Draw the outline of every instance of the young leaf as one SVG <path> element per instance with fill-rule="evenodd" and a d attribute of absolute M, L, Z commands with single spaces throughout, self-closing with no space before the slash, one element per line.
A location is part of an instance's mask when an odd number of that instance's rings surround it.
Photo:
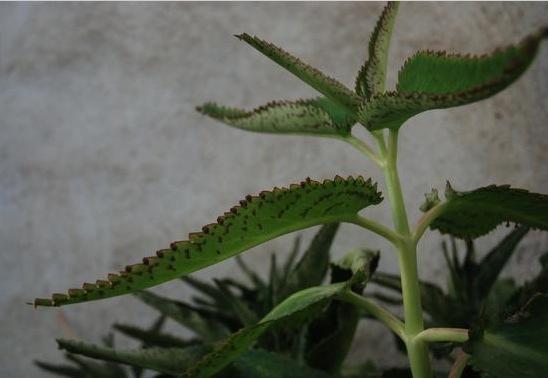
<path fill-rule="evenodd" d="M 175 348 L 154 348 L 127 350 L 119 350 L 73 340 L 57 339 L 59 348 L 67 351 L 71 353 L 79 354 L 87 357 L 126 364 L 154 370 L 168 374 L 179 375 L 198 358 L 208 351 L 208 348 L 202 345 L 194 345 L 183 349 Z"/>
<path fill-rule="evenodd" d="M 133 294 L 146 304 L 152 307 L 158 311 L 163 315 L 170 318 L 180 324 L 194 332 L 206 341 L 214 341 L 229 335 L 228 329 L 218 322 L 210 318 L 202 312 L 185 303 L 166 298 L 147 291 L 140 291 Z"/>
<path fill-rule="evenodd" d="M 339 82 L 327 76 L 315 68 L 303 62 L 299 59 L 271 43 L 262 40 L 254 36 L 245 33 L 237 36 L 239 39 L 244 41 L 305 82 L 331 100 L 341 105 L 350 111 L 354 111 L 360 103 L 360 99 L 355 93 Z"/>
<path fill-rule="evenodd" d="M 548 195 L 533 193 L 520 189 L 515 189 L 508 186 L 497 186 L 493 185 L 466 192 L 460 192 L 454 191 L 449 184 L 446 190 L 447 201 L 441 205 L 439 215 L 430 225 L 431 229 L 436 229 L 443 233 L 448 233 L 460 238 L 476 238 L 488 233 L 502 223 L 511 222 L 543 230 L 548 230 Z"/>
<path fill-rule="evenodd" d="M 207 103 L 196 109 L 201 113 L 234 127 L 249 131 L 271 133 L 285 133 L 333 136 L 345 136 L 350 134 L 351 128 L 355 122 L 353 115 L 337 104 L 326 98 L 318 98 L 314 99 L 295 101 L 272 102 L 251 111 L 248 111 L 220 106 L 213 103 Z"/>
<path fill-rule="evenodd" d="M 356 274 L 347 281 L 325 286 L 319 286 L 302 290 L 292 295 L 277 306 L 270 312 L 256 325 L 244 328 L 235 333 L 211 353 L 207 355 L 193 367 L 186 372 L 186 376 L 193 377 L 209 377 L 219 371 L 244 352 L 267 330 L 277 326 L 293 327 L 297 328 L 305 321 L 318 314 L 320 309 L 324 308 L 335 297 L 355 285 L 365 285 L 378 260 L 378 254 L 360 254 L 358 259 L 361 264 L 351 263 L 352 269 Z M 358 283 L 358 279 L 365 280 Z"/>
<path fill-rule="evenodd" d="M 485 330 L 477 330 L 471 332 L 470 339 L 466 346 L 465 351 L 471 355 L 470 362 L 473 367 L 484 372 L 489 376 L 511 378 L 535 378 L 544 376 L 548 370 L 548 295 L 536 295 L 527 306 L 505 323 Z"/>
<path fill-rule="evenodd" d="M 415 115 L 428 110 L 446 108 L 472 103 L 490 97 L 503 90 L 519 78 L 533 61 L 541 41 L 548 36 L 548 27 L 526 38 L 519 44 L 494 51 L 490 54 L 479 56 L 469 56 L 450 54 L 443 52 L 422 51 L 409 58 L 399 72 L 397 91 L 375 95 L 361 107 L 358 113 L 358 121 L 371 130 L 387 128 L 397 129 L 408 119 Z"/>
<path fill-rule="evenodd" d="M 190 234 L 189 240 L 171 243 L 171 249 L 159 250 L 156 256 L 143 258 L 143 263 L 128 266 L 119 274 L 110 274 L 107 280 L 99 280 L 96 284 L 85 283 L 82 289 L 69 289 L 68 294 L 55 294 L 49 299 L 35 299 L 34 306 L 58 306 L 106 298 L 136 292 L 188 274 L 226 259 L 269 240 L 288 233 L 321 224 L 352 220 L 361 209 L 382 202 L 382 197 L 370 180 L 365 181 L 362 177 L 343 179 L 338 177 L 333 180 L 326 180 L 322 183 L 308 179 L 299 185 L 295 184 L 287 188 L 276 188 L 270 192 L 261 192 L 259 196 L 248 196 L 229 212 L 218 218 L 216 223 L 204 226 L 202 232 Z"/>
<path fill-rule="evenodd" d="M 67 377 L 72 378 L 82 378 L 82 373 L 81 369 L 71 365 L 57 364 L 53 364 L 41 361 L 35 361 L 35 365 L 39 367 L 39 368 L 43 370 L 59 376 Z"/>
<path fill-rule="evenodd" d="M 360 70 L 356 79 L 355 89 L 357 94 L 365 98 L 370 98 L 372 95 L 384 92 L 389 47 L 392 33 L 400 3 L 391 1 L 385 7 L 377 23 L 369 42 L 369 57 Z"/>

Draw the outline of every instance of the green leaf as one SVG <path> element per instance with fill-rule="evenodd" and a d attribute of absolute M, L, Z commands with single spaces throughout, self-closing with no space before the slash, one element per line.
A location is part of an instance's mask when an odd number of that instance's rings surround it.
<path fill-rule="evenodd" d="M 356 79 L 356 93 L 365 98 L 370 98 L 372 95 L 384 92 L 388 54 L 391 37 L 399 6 L 399 2 L 388 2 L 383 11 L 377 23 L 369 42 L 369 58 L 360 70 Z"/>
<path fill-rule="evenodd" d="M 386 128 L 397 129 L 408 119 L 424 111 L 464 105 L 490 97 L 503 90 L 519 78 L 526 70 L 534 59 L 541 41 L 548 36 L 548 27 L 530 35 L 517 45 L 499 49 L 490 54 L 479 56 L 448 54 L 444 52 L 421 51 L 409 58 L 399 72 L 397 91 L 372 96 L 358 111 L 358 120 L 370 130 L 376 130 Z"/>
<path fill-rule="evenodd" d="M 329 265 L 329 252 L 339 226 L 338 222 L 332 224 L 324 225 L 315 236 L 310 245 L 299 261 L 295 268 L 291 272 L 285 281 L 281 292 L 280 297 L 284 299 L 290 295 L 300 290 L 321 284 L 327 272 Z"/>
<path fill-rule="evenodd" d="M 470 339 L 466 346 L 465 352 L 471 354 L 470 363 L 474 368 L 483 371 L 488 377 L 521 378 L 536 378 L 544 376 L 548 370 L 548 295 L 537 295 L 518 313 L 503 324 L 484 330 L 479 329 L 471 332 Z"/>
<path fill-rule="evenodd" d="M 350 111 L 354 111 L 360 103 L 360 99 L 355 93 L 339 82 L 327 76 L 315 68 L 303 62 L 298 58 L 292 55 L 271 43 L 262 40 L 254 36 L 244 33 L 236 37 L 244 41 L 275 62 L 305 82 L 331 100 L 341 105 Z"/>
<path fill-rule="evenodd" d="M 175 348 L 154 348 L 127 350 L 119 350 L 73 340 L 57 339 L 59 348 L 67 351 L 73 353 L 96 359 L 115 362 L 150 369 L 168 374 L 179 375 L 206 352 L 208 348 L 202 345 L 195 345 L 183 349 Z"/>
<path fill-rule="evenodd" d="M 134 295 L 146 304 L 152 307 L 158 311 L 163 315 L 173 320 L 194 332 L 206 341 L 211 341 L 226 337 L 229 333 L 228 329 L 214 319 L 210 318 L 203 312 L 183 302 L 177 301 L 146 291 L 135 292 Z"/>
<path fill-rule="evenodd" d="M 72 378 L 82 378 L 82 372 L 79 368 L 69 365 L 53 364 L 45 362 L 39 361 L 35 361 L 35 365 L 41 369 L 50 373 L 61 376 Z"/>
<path fill-rule="evenodd" d="M 475 291 L 478 297 L 482 299 L 486 297 L 497 280 L 502 270 L 516 249 L 518 244 L 529 231 L 528 227 L 518 227 L 509 234 L 488 253 L 482 260 L 478 267 L 477 275 L 475 278 L 476 283 Z"/>
<path fill-rule="evenodd" d="M 294 360 L 276 353 L 269 352 L 265 350 L 258 349 L 249 351 L 233 362 L 232 368 L 236 371 L 239 378 L 328 378 L 328 375 L 321 371 L 305 366 L 299 364 Z"/>
<path fill-rule="evenodd" d="M 189 240 L 172 243 L 170 249 L 158 251 L 156 256 L 143 258 L 143 263 L 126 266 L 126 270 L 116 274 L 109 274 L 107 280 L 99 280 L 95 284 L 85 283 L 82 289 L 69 289 L 68 294 L 54 294 L 51 298 L 35 300 L 34 306 L 58 306 L 106 298 L 131 293 L 169 281 L 222 261 L 279 236 L 299 230 L 321 224 L 352 220 L 361 209 L 382 202 L 382 197 L 370 180 L 365 181 L 362 177 L 343 179 L 337 176 L 334 180 L 326 180 L 322 183 L 308 179 L 300 184 L 294 184 L 287 188 L 277 188 L 269 192 L 261 192 L 259 196 L 248 195 L 241 203 L 217 219 L 217 223 L 210 224 L 203 227 L 202 232 L 189 234 Z"/>
<path fill-rule="evenodd" d="M 141 341 L 146 345 L 167 348 L 184 348 L 197 342 L 194 340 L 187 341 L 167 333 L 163 333 L 156 331 L 149 330 L 127 324 L 114 324 L 113 328 L 125 335 L 131 338 Z"/>
<path fill-rule="evenodd" d="M 303 290 L 292 295 L 276 307 L 255 326 L 244 328 L 234 334 L 218 347 L 215 351 L 208 355 L 196 365 L 186 372 L 189 377 L 207 377 L 215 374 L 244 352 L 266 331 L 273 326 L 282 324 L 286 326 L 290 325 L 296 327 L 309 317 L 313 315 L 320 309 L 324 307 L 328 301 L 347 288 L 346 283 L 337 284 L 319 287 L 315 287 Z"/>
<path fill-rule="evenodd" d="M 250 111 L 220 106 L 214 103 L 207 103 L 196 109 L 201 113 L 234 127 L 248 131 L 270 133 L 282 133 L 333 136 L 345 136 L 350 134 L 351 128 L 356 122 L 352 114 L 327 98 L 318 98 L 314 99 L 294 101 L 272 102 Z"/>
<path fill-rule="evenodd" d="M 511 222 L 543 230 L 548 230 L 548 195 L 533 193 L 520 189 L 515 189 L 508 186 L 497 186 L 493 185 L 466 192 L 456 192 L 448 185 L 446 192 L 447 201 L 441 205 L 440 214 L 430 225 L 431 229 L 436 229 L 443 233 L 448 233 L 460 238 L 476 238 L 486 234 L 502 223 Z"/>
<path fill-rule="evenodd" d="M 277 326 L 298 328 L 301 324 L 312 318 L 317 317 L 320 311 L 335 297 L 347 290 L 352 286 L 359 284 L 354 276 L 347 281 L 329 285 L 309 288 L 298 292 L 292 295 L 277 306 L 271 311 L 256 325 L 244 328 L 235 333 L 212 352 L 206 356 L 194 366 L 186 372 L 186 376 L 193 377 L 209 377 L 222 369 L 252 346 L 255 341 L 266 331 Z M 353 264 L 357 278 L 368 279 L 366 272 L 371 272 L 378 259 L 378 254 L 362 254 L 356 255 L 363 265 Z"/>

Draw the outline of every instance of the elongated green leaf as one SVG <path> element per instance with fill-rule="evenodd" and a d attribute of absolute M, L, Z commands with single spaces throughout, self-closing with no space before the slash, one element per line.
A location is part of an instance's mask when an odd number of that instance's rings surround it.
<path fill-rule="evenodd" d="M 466 192 L 457 192 L 448 185 L 446 192 L 447 201 L 442 206 L 439 216 L 431 223 L 430 227 L 444 233 L 448 233 L 460 238 L 476 238 L 489 232 L 502 223 L 511 222 L 543 230 L 548 230 L 548 195 L 533 193 L 520 189 L 515 189 L 508 186 L 489 186 Z"/>
<path fill-rule="evenodd" d="M 485 298 L 497 280 L 502 270 L 512 255 L 515 251 L 518 244 L 529 231 L 528 227 L 518 227 L 508 235 L 489 252 L 482 260 L 478 267 L 477 277 L 475 277 L 476 285 L 476 290 L 480 298 Z"/>
<path fill-rule="evenodd" d="M 258 349 L 249 351 L 233 362 L 233 368 L 237 373 L 233 375 L 242 378 L 329 378 L 329 376 L 322 371 L 298 364 L 297 362 L 280 354 L 269 352 L 265 350 Z"/>
<path fill-rule="evenodd" d="M 339 82 L 327 76 L 315 68 L 303 62 L 298 58 L 271 43 L 262 40 L 257 37 L 245 33 L 237 36 L 239 39 L 244 41 L 275 62 L 299 78 L 331 100 L 343 106 L 350 111 L 355 110 L 360 102 L 359 98 L 355 93 Z"/>
<path fill-rule="evenodd" d="M 52 364 L 47 362 L 39 361 L 35 361 L 35 365 L 41 369 L 50 373 L 60 376 L 72 378 L 82 378 L 82 373 L 81 369 L 71 365 L 59 364 Z"/>
<path fill-rule="evenodd" d="M 470 362 L 473 367 L 482 371 L 489 377 L 520 378 L 536 378 L 545 376 L 548 369 L 548 295 L 538 295 L 532 299 L 528 305 L 505 323 L 485 330 L 476 330 L 470 334 L 470 340 L 467 344 L 465 351 L 471 355 Z"/>
<path fill-rule="evenodd" d="M 351 264 L 352 270 L 355 274 L 346 281 L 325 286 L 314 287 L 299 291 L 283 301 L 271 311 L 256 325 L 243 328 L 231 336 L 214 351 L 204 357 L 201 361 L 186 372 L 186 376 L 193 377 L 208 377 L 215 374 L 248 349 L 267 330 L 277 326 L 292 327 L 298 328 L 304 322 L 318 316 L 320 310 L 338 295 L 354 286 L 360 284 L 357 279 L 368 280 L 378 261 L 378 254 L 364 253 L 359 255 L 354 253 L 353 257 L 357 257 L 356 262 Z M 365 286 L 366 281 L 360 283 Z"/>
<path fill-rule="evenodd" d="M 127 324 L 114 324 L 113 328 L 123 334 L 134 339 L 141 341 L 147 346 L 153 346 L 167 348 L 184 348 L 195 343 L 197 340 L 185 340 L 168 333 L 163 333 L 158 331 L 154 331 Z"/>
<path fill-rule="evenodd" d="M 329 252 L 333 241 L 339 226 L 338 222 L 333 224 L 325 225 L 318 231 L 310 245 L 296 266 L 291 272 L 283 284 L 283 288 L 280 294 L 281 298 L 285 298 L 291 294 L 300 290 L 310 287 L 320 285 L 327 272 L 329 265 Z"/>
<path fill-rule="evenodd" d="M 134 295 L 146 304 L 152 307 L 158 311 L 163 315 L 173 320 L 194 332 L 206 341 L 211 341 L 220 339 L 229 335 L 229 330 L 221 324 L 207 315 L 207 314 L 183 302 L 177 301 L 146 291 L 135 292 Z"/>
<path fill-rule="evenodd" d="M 324 135 L 349 135 L 351 128 L 355 122 L 354 116 L 342 107 L 326 98 L 317 98 L 315 99 L 295 101 L 272 102 L 251 111 L 248 111 L 220 106 L 213 103 L 207 103 L 196 109 L 201 113 L 211 117 L 231 126 L 241 129 L 255 132 Z"/>
<path fill-rule="evenodd" d="M 183 349 L 175 348 L 154 348 L 127 350 L 119 350 L 73 340 L 57 339 L 59 348 L 67 351 L 71 353 L 79 354 L 87 357 L 147 368 L 167 374 L 179 375 L 201 356 L 209 350 L 203 345 L 197 345 L 188 347 Z"/>
<path fill-rule="evenodd" d="M 386 70 L 388 58 L 388 54 L 391 37 L 399 6 L 399 2 L 389 2 L 385 7 L 377 23 L 369 42 L 369 58 L 360 70 L 356 79 L 356 93 L 361 96 L 369 99 L 372 95 L 382 93 L 385 87 Z"/>
<path fill-rule="evenodd" d="M 259 196 L 248 196 L 229 212 L 218 218 L 216 223 L 204 226 L 202 232 L 190 234 L 189 240 L 171 243 L 171 249 L 159 250 L 156 256 L 143 258 L 143 263 L 127 266 L 125 271 L 108 275 L 108 280 L 99 280 L 95 284 L 85 283 L 82 289 L 70 289 L 67 294 L 55 294 L 49 299 L 35 299 L 34 306 L 57 306 L 88 301 L 122 295 L 151 287 L 173 279 L 178 278 L 236 255 L 248 249 L 279 236 L 316 225 L 353 219 L 358 211 L 368 206 L 380 203 L 383 199 L 370 180 L 365 181 L 362 177 L 343 179 L 338 177 L 333 180 L 326 180 L 322 183 L 308 179 L 300 184 L 295 184 L 287 188 L 276 188 L 270 192 L 261 192 Z"/>
<path fill-rule="evenodd" d="M 428 110 L 446 108 L 463 105 L 478 101 L 494 95 L 507 87 L 520 77 L 533 61 L 541 41 L 548 36 L 548 27 L 524 39 L 521 43 L 498 50 L 488 55 L 476 56 L 464 56 L 442 52 L 422 51 L 409 58 L 400 71 L 397 91 L 375 95 L 361 107 L 357 119 L 370 130 L 388 128 L 397 129 L 408 119 L 415 115 Z"/>

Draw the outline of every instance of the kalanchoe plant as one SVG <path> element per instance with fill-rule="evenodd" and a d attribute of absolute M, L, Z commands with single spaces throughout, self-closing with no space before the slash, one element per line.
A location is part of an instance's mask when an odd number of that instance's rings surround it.
<path fill-rule="evenodd" d="M 423 217 L 411 228 L 407 215 L 397 168 L 399 130 L 409 118 L 428 110 L 464 105 L 493 96 L 517 80 L 531 64 L 542 40 L 548 36 L 548 28 L 541 29 L 518 43 L 481 56 L 449 54 L 444 52 L 420 51 L 409 58 L 399 72 L 396 90 L 385 91 L 387 53 L 398 7 L 398 3 L 388 3 L 375 28 L 369 44 L 369 58 L 357 75 L 355 92 L 278 47 L 248 34 L 241 34 L 239 38 L 283 67 L 321 93 L 322 97 L 307 100 L 274 102 L 251 111 L 236 109 L 209 103 L 197 108 L 204 114 L 235 127 L 256 132 L 305 134 L 334 138 L 347 142 L 371 158 L 383 172 L 394 225 L 390 228 L 360 214 L 365 208 L 380 204 L 384 199 L 370 179 L 337 177 L 321 182 L 307 179 L 301 183 L 248 196 L 214 223 L 204 226 L 201 232 L 190 234 L 188 240 L 172 243 L 171 247 L 102 280 L 43 299 L 35 299 L 34 306 L 60 306 L 133 293 L 186 275 L 219 262 L 281 235 L 318 225 L 343 222 L 355 224 L 384 238 L 393 245 L 399 261 L 404 316 L 401 320 L 374 301 L 360 294 L 370 275 L 363 261 L 367 256 L 358 254 L 347 262 L 353 273 L 343 281 L 324 286 L 317 286 L 294 293 L 259 320 L 253 322 L 231 335 L 182 374 L 189 376 L 210 376 L 218 373 L 242 356 L 261 335 L 277 327 L 293 328 L 315 316 L 330 302 L 343 302 L 365 311 L 385 324 L 405 345 L 412 375 L 417 378 L 433 376 L 428 345 L 437 342 L 466 343 L 465 352 L 452 370 L 452 377 L 458 377 L 467 363 L 491 376 L 518 377 L 539 377 L 548 370 L 547 317 L 548 297 L 541 294 L 533 296 L 519 312 L 503 323 L 478 323 L 470 328 L 450 328 L 452 324 L 436 324 L 435 328 L 425 328 L 420 283 L 417 271 L 417 245 L 428 228 L 468 240 L 487 234 L 500 224 L 509 222 L 535 229 L 548 230 L 548 196 L 497 185 L 460 192 L 447 185 L 443 201 L 434 192 L 427 196 Z M 375 149 L 351 133 L 352 127 L 359 122 L 378 144 Z M 174 359 L 163 354 L 160 363 Z"/>

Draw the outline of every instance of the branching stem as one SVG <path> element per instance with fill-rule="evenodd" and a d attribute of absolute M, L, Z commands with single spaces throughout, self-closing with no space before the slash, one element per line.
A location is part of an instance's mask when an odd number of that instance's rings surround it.
<path fill-rule="evenodd" d="M 403 322 L 390 312 L 372 301 L 349 290 L 342 294 L 338 297 L 339 299 L 353 304 L 366 310 L 371 315 L 383 323 L 404 341 L 405 335 Z"/>
<path fill-rule="evenodd" d="M 429 328 L 419 333 L 415 338 L 426 342 L 455 342 L 462 343 L 468 340 L 468 329 L 452 328 Z"/>
<path fill-rule="evenodd" d="M 424 214 L 418 222 L 413 233 L 412 239 L 415 244 L 417 244 L 430 224 L 438 217 L 443 213 L 444 207 L 444 203 L 438 203 Z"/>
<path fill-rule="evenodd" d="M 356 217 L 347 221 L 349 222 L 371 231 L 383 237 L 395 245 L 401 243 L 402 239 L 402 236 L 396 232 L 385 226 L 368 218 L 356 215 Z"/>
<path fill-rule="evenodd" d="M 367 143 L 351 134 L 350 135 L 340 138 L 348 143 L 373 160 L 374 163 L 381 168 L 385 165 L 384 161 Z"/>

